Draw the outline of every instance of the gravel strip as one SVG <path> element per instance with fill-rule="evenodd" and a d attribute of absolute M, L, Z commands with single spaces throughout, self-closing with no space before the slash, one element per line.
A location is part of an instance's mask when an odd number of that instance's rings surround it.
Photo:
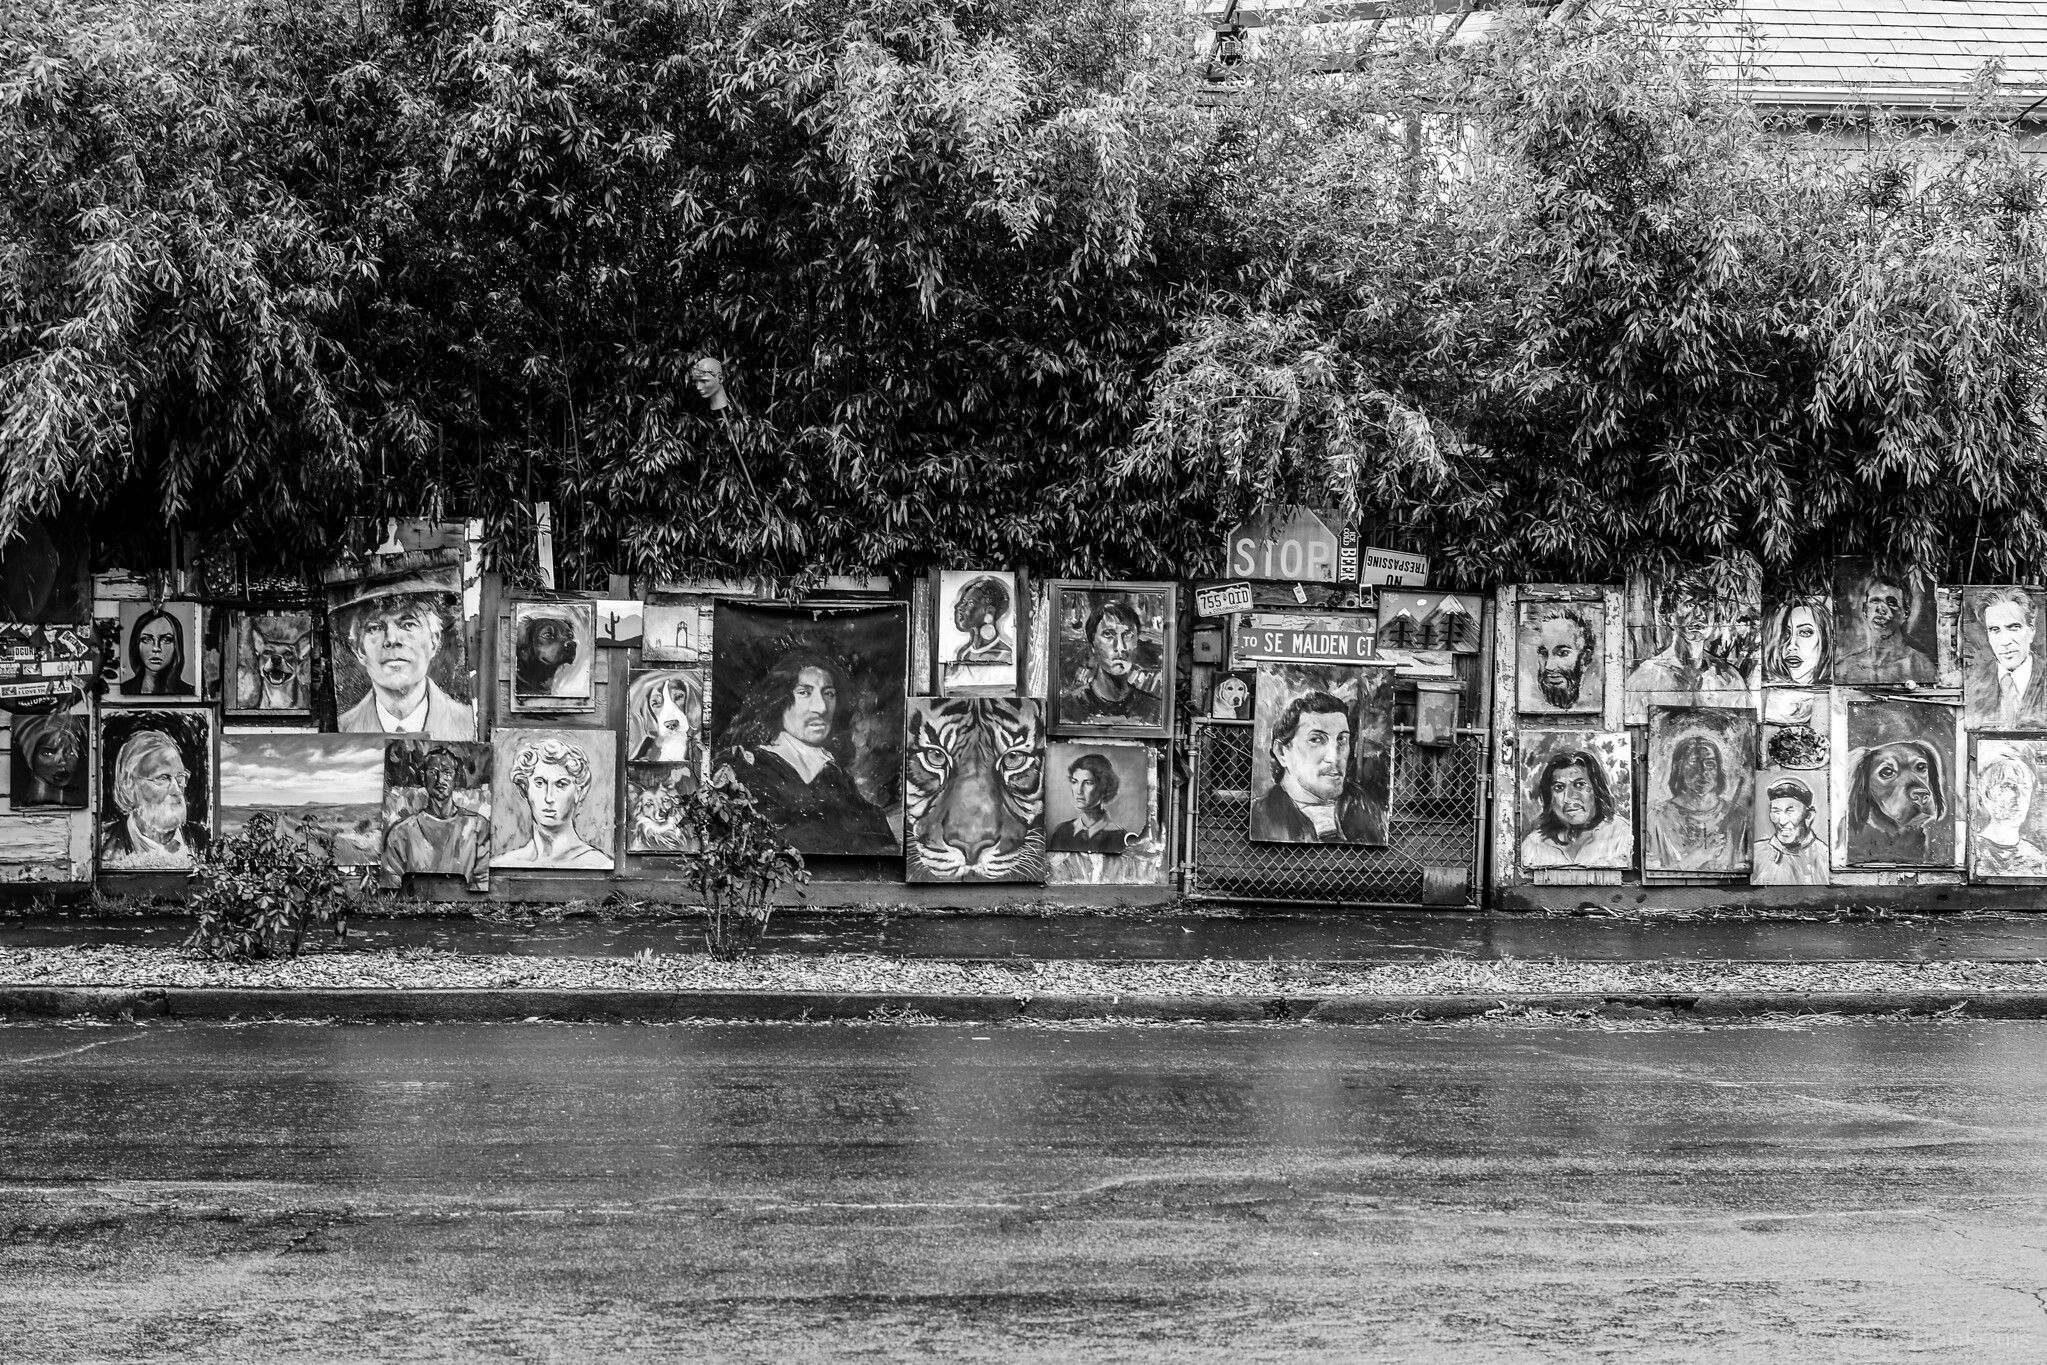
<path fill-rule="evenodd" d="M 627 990 L 949 994 L 994 996 L 1135 995 L 1197 997 L 1506 995 L 1536 993 L 1703 993 L 1749 991 L 2047 991 L 2047 964 L 1955 961 L 1830 963 L 1483 961 L 1448 958 L 1426 962 L 1355 966 L 1248 961 L 1118 963 L 1061 961 L 1001 963 L 910 960 L 871 954 L 798 955 L 775 953 L 736 963 L 718 963 L 697 954 L 647 955 L 618 959 L 511 957 L 423 949 L 318 951 L 292 961 L 233 966 L 196 959 L 177 950 L 123 946 L 0 949 L 0 985 L 136 988 L 154 987 Z"/>

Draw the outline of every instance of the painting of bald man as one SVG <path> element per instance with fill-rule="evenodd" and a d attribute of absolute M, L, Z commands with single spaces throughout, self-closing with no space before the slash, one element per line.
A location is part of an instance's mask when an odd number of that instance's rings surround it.
<path fill-rule="evenodd" d="M 1605 612 L 1603 602 L 1577 601 L 1525 601 L 1519 606 L 1517 637 L 1518 710 L 1527 715 L 1599 714 L 1604 706 Z"/>
<path fill-rule="evenodd" d="M 1938 687 L 1938 609 L 1934 593 L 1923 574 L 1887 568 L 1865 559 L 1840 559 L 1833 565 L 1833 681 L 1859 686 Z"/>
<path fill-rule="evenodd" d="M 2047 589 L 2011 586 L 1970 586 L 1963 589 L 1963 622 L 1965 723 L 1969 729 L 2034 730 L 2047 729 L 2047 640 L 2040 632 L 2042 603 Z"/>

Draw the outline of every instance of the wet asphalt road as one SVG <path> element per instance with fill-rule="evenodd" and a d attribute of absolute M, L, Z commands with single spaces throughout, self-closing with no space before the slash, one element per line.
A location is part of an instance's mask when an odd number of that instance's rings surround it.
<path fill-rule="evenodd" d="M 486 1026 L 0 1027 L 0 1360 L 96 1360 L 1380 1360 L 2041 1361 L 2047 1345 L 2047 1024 L 1864 1023 L 1777 1028 L 1599 1030 L 1501 1025 L 1428 1027 Z"/>

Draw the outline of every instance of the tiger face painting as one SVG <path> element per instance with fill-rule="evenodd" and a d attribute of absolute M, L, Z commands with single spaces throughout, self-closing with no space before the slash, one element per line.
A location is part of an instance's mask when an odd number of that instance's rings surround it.
<path fill-rule="evenodd" d="M 910 699 L 905 750 L 906 868 L 909 880 L 927 882 L 1043 882 L 1047 870 L 1042 782 L 1045 734 L 1042 704 L 1033 700 L 957 697 Z"/>

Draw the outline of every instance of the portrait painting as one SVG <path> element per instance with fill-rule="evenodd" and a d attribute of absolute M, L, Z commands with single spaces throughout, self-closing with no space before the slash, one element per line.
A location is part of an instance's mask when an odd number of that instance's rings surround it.
<path fill-rule="evenodd" d="M 1479 653 L 1483 600 L 1475 595 L 1380 588 L 1378 595 L 1378 644 L 1383 648 L 1402 651 L 1441 651 L 1456 654 Z"/>
<path fill-rule="evenodd" d="M 1632 866 L 1634 855 L 1632 740 L 1624 731 L 1524 731 L 1521 735 L 1518 846 L 1519 863 L 1524 872 L 1539 869 L 1621 870 Z"/>
<path fill-rule="evenodd" d="M 47 808 L 83 810 L 88 802 L 90 753 L 87 717 L 64 712 L 12 716 L 10 726 L 10 808 L 16 810 Z"/>
<path fill-rule="evenodd" d="M 1168 584 L 1095 584 L 1056 582 L 1050 588 L 1054 732 L 1066 735 L 1167 736 L 1172 718 L 1177 634 L 1175 585 Z"/>
<path fill-rule="evenodd" d="M 1519 603 L 1517 629 L 1518 710 L 1525 715 L 1599 714 L 1604 708 L 1605 608 L 1600 600 L 1526 601 Z"/>
<path fill-rule="evenodd" d="M 101 810 L 96 842 L 101 872 L 187 871 L 210 842 L 213 820 L 213 740 L 210 711 L 194 708 L 173 710 L 108 710 L 100 715 Z"/>
<path fill-rule="evenodd" d="M 340 868 L 378 867 L 382 858 L 385 740 L 376 736 L 304 732 L 277 734 L 230 732 L 221 741 L 218 789 L 221 835 L 239 835 L 258 812 L 273 815 L 278 836 L 300 842 L 316 854 L 327 853 Z"/>
<path fill-rule="evenodd" d="M 1760 656 L 1763 684 L 1809 687 L 1826 685 L 1832 671 L 1833 614 L 1826 596 L 1791 594 L 1771 601 L 1763 622 Z"/>
<path fill-rule="evenodd" d="M 1046 741 L 1042 704 L 1036 700 L 986 697 L 913 698 L 908 702 L 904 784 L 906 876 L 912 882 L 1042 882 L 1046 874 L 1045 774 L 1043 768 Z"/>
<path fill-rule="evenodd" d="M 379 879 L 381 886 L 397 890 L 410 875 L 460 876 L 471 890 L 487 891 L 491 841 L 492 749 L 488 743 L 407 738 L 385 740 L 382 815 L 384 833 Z"/>
<path fill-rule="evenodd" d="M 1830 882 L 1830 856 L 1828 787 L 1825 772 L 1764 770 L 1756 777 L 1752 826 L 1755 836 L 1750 855 L 1750 882 L 1758 886 L 1824 886 Z"/>
<path fill-rule="evenodd" d="M 1414 710 L 1414 735 L 1416 744 L 1432 747 L 1439 747 L 1454 743 L 1457 731 L 1461 690 L 1454 685 L 1424 683 L 1416 688 Z"/>
<path fill-rule="evenodd" d="M 1753 773 L 1757 765 L 1757 718 L 1749 712 L 1721 708 L 1651 706 L 1648 727 L 1648 758 L 1643 831 L 1643 870 L 1668 873 L 1731 874 L 1747 870 L 1750 848 Z"/>
<path fill-rule="evenodd" d="M 117 682 L 104 699 L 111 704 L 133 704 L 172 699 L 199 700 L 201 693 L 203 650 L 200 606 L 193 602 L 130 602 L 120 603 L 119 673 Z"/>
<path fill-rule="evenodd" d="M 1972 741 L 1967 870 L 1972 881 L 2047 883 L 2047 779 L 2047 737 L 2012 734 L 1977 734 Z"/>
<path fill-rule="evenodd" d="M 512 604 L 513 695 L 516 702 L 537 700 L 590 701 L 592 694 L 596 602 L 585 599 L 546 601 L 519 601 Z"/>
<path fill-rule="evenodd" d="M 1830 695 L 1829 691 L 1772 687 L 1764 692 L 1761 744 L 1761 767 L 1797 771 L 1822 770 L 1829 768 L 1831 724 Z"/>
<path fill-rule="evenodd" d="M 2047 779 L 2047 736 L 2016 733 L 1980 733 L 1969 740 L 1969 880 L 1976 882 L 2047 882 Z"/>
<path fill-rule="evenodd" d="M 710 599 L 694 599 L 685 602 L 648 604 L 642 610 L 643 620 L 641 646 L 642 658 L 649 662 L 680 663 L 703 663 L 710 659 L 713 622 L 712 605 Z"/>
<path fill-rule="evenodd" d="M 1957 770 L 1956 707 L 1887 697 L 1848 699 L 1845 709 L 1845 746 L 1837 756 L 1834 784 L 1836 802 L 1835 867 L 1954 866 L 1957 852 L 1953 784 Z"/>
<path fill-rule="evenodd" d="M 328 587 L 330 655 L 338 731 L 353 734 L 410 734 L 449 742 L 476 739 L 475 679 L 469 622 L 464 614 L 460 567 L 444 566 L 400 574 L 354 579 Z"/>
<path fill-rule="evenodd" d="M 1391 773 L 1393 670 L 1386 666 L 1260 663 L 1256 692 L 1249 837 L 1252 841 L 1386 845 Z"/>
<path fill-rule="evenodd" d="M 617 735 L 608 731 L 508 726 L 492 733 L 491 867 L 527 871 L 610 872 L 615 864 Z"/>
<path fill-rule="evenodd" d="M 638 762 L 626 765 L 626 852 L 641 855 L 668 855 L 695 851 L 699 843 L 685 815 L 682 802 L 698 787 L 698 768 L 694 763 Z"/>
<path fill-rule="evenodd" d="M 712 675 L 712 764 L 728 764 L 793 847 L 805 854 L 902 856 L 903 807 L 901 794 L 908 628 L 906 603 L 846 609 L 800 608 L 720 602 L 715 611 Z"/>
<path fill-rule="evenodd" d="M 2047 591 L 2036 587 L 1998 586 L 1970 586 L 1963 588 L 1962 635 L 1963 640 L 1965 723 L 1969 729 L 2047 730 L 2047 636 L 2041 632 L 2041 610 Z"/>
<path fill-rule="evenodd" d="M 1682 707 L 1755 707 L 1759 672 L 1757 660 L 1760 625 L 1760 577 L 1751 573 L 1733 592 L 1701 571 L 1656 580 L 1637 573 L 1628 586 L 1626 631 L 1631 665 L 1625 677 L 1623 717 L 1626 724 L 1646 724 L 1651 705 Z"/>
<path fill-rule="evenodd" d="M 949 571 L 939 572 L 934 607 L 939 692 L 944 695 L 1015 695 L 1019 687 L 1021 601 L 1016 573 L 1007 572 Z"/>
<path fill-rule="evenodd" d="M 1931 585 L 1919 573 L 1894 571 L 1866 559 L 1838 559 L 1832 565 L 1833 681 L 1858 686 L 1934 687 L 1939 685 L 1937 607 Z"/>
<path fill-rule="evenodd" d="M 1165 876 L 1165 839 L 1158 784 L 1163 746 L 1136 741 L 1055 741 L 1047 747 L 1046 778 L 1048 845 L 1048 885 L 1153 885 Z"/>
<path fill-rule="evenodd" d="M 227 714 L 252 717 L 285 719 L 311 716 L 312 684 L 319 632 L 312 611 L 282 609 L 271 611 L 230 611 L 226 636 Z"/>
<path fill-rule="evenodd" d="M 1254 719 L 1254 703 L 1256 680 L 1256 667 L 1219 672 L 1216 676 L 1210 692 L 1208 711 L 1209 718 L 1248 721 Z"/>
<path fill-rule="evenodd" d="M 626 759 L 628 763 L 702 764 L 704 743 L 705 683 L 701 666 L 634 670 L 628 690 L 627 714 L 628 728 Z"/>

